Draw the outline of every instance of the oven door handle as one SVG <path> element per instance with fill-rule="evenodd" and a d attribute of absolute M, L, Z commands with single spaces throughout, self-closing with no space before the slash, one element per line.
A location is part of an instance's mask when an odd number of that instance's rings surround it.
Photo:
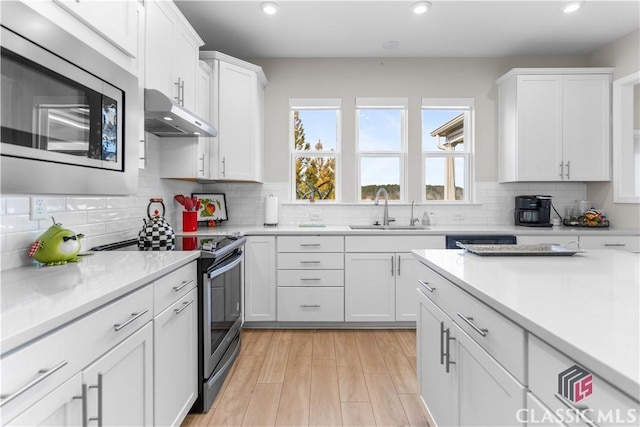
<path fill-rule="evenodd" d="M 242 256 L 243 252 L 239 251 L 236 256 L 236 258 L 232 263 L 227 264 L 220 268 L 214 268 L 210 270 L 207 274 L 208 278 L 212 279 L 225 273 L 229 271 L 238 265 L 239 265 L 242 260 Z"/>

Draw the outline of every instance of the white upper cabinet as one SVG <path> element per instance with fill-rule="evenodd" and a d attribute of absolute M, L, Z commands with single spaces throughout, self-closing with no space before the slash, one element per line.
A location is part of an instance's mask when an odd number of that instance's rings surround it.
<path fill-rule="evenodd" d="M 196 94 L 197 90 L 198 50 L 204 43 L 172 1 L 146 1 L 146 48 L 145 87 L 159 90 L 188 109 L 195 111 L 197 102 Z"/>
<path fill-rule="evenodd" d="M 610 90 L 612 68 L 580 68 L 576 69 L 515 69 L 498 79 L 499 91 L 499 182 L 534 181 L 610 181 Z"/>
<path fill-rule="evenodd" d="M 53 0 L 58 4 L 82 22 L 133 59 L 138 56 L 138 2 L 134 1 L 118 0 L 107 1 L 103 0 Z"/>
<path fill-rule="evenodd" d="M 261 67 L 237 59 L 221 53 L 204 51 L 199 55 L 213 70 L 213 78 L 211 84 L 211 124 L 219 131 L 210 154 L 211 163 L 210 170 L 211 179 L 223 181 L 240 181 L 263 182 L 263 142 L 264 88 L 267 82 Z"/>

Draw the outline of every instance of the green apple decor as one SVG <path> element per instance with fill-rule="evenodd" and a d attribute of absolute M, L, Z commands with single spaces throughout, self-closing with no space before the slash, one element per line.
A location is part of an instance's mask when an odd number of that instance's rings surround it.
<path fill-rule="evenodd" d="M 68 262 L 80 262 L 82 258 L 77 256 L 81 248 L 80 239 L 84 236 L 62 227 L 61 223 L 56 223 L 52 216 L 53 225 L 48 229 L 34 242 L 29 251 L 29 256 L 34 258 L 38 262 L 43 263 L 49 266 L 66 264 Z"/>

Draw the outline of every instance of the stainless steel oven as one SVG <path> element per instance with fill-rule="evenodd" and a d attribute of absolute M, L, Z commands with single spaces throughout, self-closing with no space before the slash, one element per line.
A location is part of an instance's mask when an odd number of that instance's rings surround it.
<path fill-rule="evenodd" d="M 201 271 L 203 284 L 202 289 L 202 341 L 203 347 L 201 352 L 203 359 L 202 391 L 195 409 L 205 412 L 210 408 L 228 373 L 240 349 L 241 334 L 240 333 L 243 322 L 241 307 L 241 297 L 243 278 L 243 266 L 244 256 L 241 247 L 237 247 L 234 251 L 222 259 L 207 265 L 206 260 L 202 260 L 204 265 Z"/>

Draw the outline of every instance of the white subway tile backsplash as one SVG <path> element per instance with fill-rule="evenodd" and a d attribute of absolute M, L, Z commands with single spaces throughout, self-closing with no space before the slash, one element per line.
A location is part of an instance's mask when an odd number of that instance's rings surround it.
<path fill-rule="evenodd" d="M 29 215 L 30 211 L 30 197 L 7 197 L 4 205 L 6 214 L 11 215 Z"/>
<path fill-rule="evenodd" d="M 67 210 L 72 211 L 99 210 L 103 210 L 107 208 L 106 198 L 102 197 L 68 197 L 66 201 L 66 206 Z"/>

